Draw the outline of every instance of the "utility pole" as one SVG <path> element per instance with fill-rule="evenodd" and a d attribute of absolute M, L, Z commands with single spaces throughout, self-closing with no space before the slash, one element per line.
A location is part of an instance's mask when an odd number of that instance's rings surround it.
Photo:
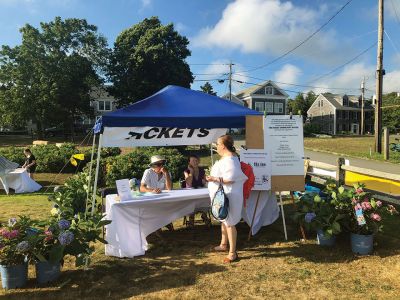
<path fill-rule="evenodd" d="M 375 117 L 374 129 L 375 133 L 375 151 L 382 154 L 382 112 L 381 108 L 382 104 L 382 92 L 383 70 L 382 66 L 383 62 L 383 42 L 384 20 L 384 0 L 379 0 L 378 9 L 379 9 L 378 28 L 378 36 L 377 59 L 376 82 L 376 94 Z"/>
<path fill-rule="evenodd" d="M 364 100 L 365 82 L 365 78 L 364 76 L 361 85 L 361 124 L 360 135 L 364 135 Z"/>

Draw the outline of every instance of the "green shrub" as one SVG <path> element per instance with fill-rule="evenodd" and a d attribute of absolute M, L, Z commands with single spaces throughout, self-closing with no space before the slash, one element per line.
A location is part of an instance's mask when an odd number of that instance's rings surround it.
<path fill-rule="evenodd" d="M 305 124 L 303 129 L 303 133 L 305 137 L 308 137 L 315 133 L 319 133 L 320 131 L 320 126 L 318 124 L 314 124 L 308 123 L 309 124 Z"/>
<path fill-rule="evenodd" d="M 61 171 L 64 173 L 73 173 L 77 171 L 81 171 L 90 160 L 91 156 L 91 148 L 87 148 L 82 151 L 76 148 L 74 144 L 70 143 L 65 143 L 58 147 L 54 144 L 46 145 L 38 145 L 30 148 L 37 159 L 37 167 L 36 172 L 42 173 L 46 172 L 53 173 L 57 173 Z M 5 147 L 0 149 L 0 156 L 4 156 L 5 158 L 18 164 L 23 165 L 25 161 L 25 157 L 23 153 L 24 147 Z M 120 155 L 121 151 L 118 147 L 107 147 L 101 149 L 101 157 L 104 158 Z M 79 166 L 73 166 L 69 161 L 72 155 L 78 153 L 82 153 L 86 156 L 84 161 L 79 161 Z M 96 158 L 97 149 L 96 149 L 94 158 Z"/>
<path fill-rule="evenodd" d="M 128 154 L 115 157 L 108 157 L 103 164 L 105 175 L 105 184 L 108 186 L 115 186 L 115 180 L 126 178 L 136 178 L 141 179 L 145 170 L 149 167 L 150 157 L 153 155 L 162 155 L 166 157 L 167 161 L 166 165 L 170 172 L 174 181 L 182 177 L 184 169 L 187 167 L 187 162 L 186 157 L 181 154 L 177 149 L 164 147 L 165 148 L 148 147 L 144 147 L 133 150 L 135 151 Z"/>

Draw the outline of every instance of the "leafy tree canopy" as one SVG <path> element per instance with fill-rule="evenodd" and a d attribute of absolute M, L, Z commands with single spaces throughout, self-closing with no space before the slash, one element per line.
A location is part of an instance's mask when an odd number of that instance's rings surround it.
<path fill-rule="evenodd" d="M 37 124 L 40 137 L 44 126 L 64 122 L 72 125 L 76 114 L 90 114 L 90 89 L 101 83 L 101 74 L 104 70 L 106 65 L 108 52 L 106 39 L 98 34 L 96 26 L 88 24 L 86 20 L 78 19 L 67 19 L 63 20 L 57 16 L 54 21 L 40 24 L 40 30 L 28 24 L 21 28 L 22 38 L 22 44 L 15 47 L 3 46 L 0 52 L 0 103 L 1 125 L 20 125 L 31 119 Z"/>
<path fill-rule="evenodd" d="M 110 93 L 119 100 L 119 106 L 123 106 L 137 101 L 147 97 L 170 84 L 177 85 L 189 88 L 193 81 L 193 77 L 189 67 L 185 60 L 191 54 L 187 47 L 189 43 L 188 39 L 174 30 L 173 24 L 163 25 L 157 17 L 151 17 L 125 30 L 117 37 L 110 62 L 109 77 L 113 85 L 110 89 Z"/>
<path fill-rule="evenodd" d="M 288 103 L 289 112 L 290 111 L 294 114 L 299 114 L 303 115 L 303 119 L 305 120 L 307 116 L 307 112 L 310 107 L 313 103 L 317 97 L 313 91 L 309 91 L 308 93 L 304 95 L 300 93 L 296 96 L 294 100 L 290 100 Z"/>

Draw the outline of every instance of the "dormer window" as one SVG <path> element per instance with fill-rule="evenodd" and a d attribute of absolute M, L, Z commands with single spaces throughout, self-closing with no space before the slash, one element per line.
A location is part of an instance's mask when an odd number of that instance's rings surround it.
<path fill-rule="evenodd" d="M 349 106 L 349 100 L 347 95 L 344 95 L 343 98 L 343 106 Z"/>
<path fill-rule="evenodd" d="M 260 95 L 274 95 L 274 88 L 271 86 L 268 86 L 261 88 L 255 92 L 255 94 Z"/>

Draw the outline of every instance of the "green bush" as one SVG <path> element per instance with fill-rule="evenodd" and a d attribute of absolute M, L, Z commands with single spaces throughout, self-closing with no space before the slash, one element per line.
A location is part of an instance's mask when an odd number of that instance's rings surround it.
<path fill-rule="evenodd" d="M 54 144 L 46 145 L 38 145 L 30 148 L 33 154 L 34 154 L 37 160 L 37 167 L 36 172 L 42 173 L 46 172 L 51 173 L 57 173 L 61 171 L 64 173 L 73 173 L 77 171 L 81 171 L 90 160 L 91 156 L 91 148 L 87 148 L 82 151 L 76 148 L 74 144 L 69 143 L 65 143 L 58 147 Z M 22 165 L 24 164 L 25 158 L 23 153 L 24 147 L 5 147 L 0 149 L 0 156 L 3 156 L 7 159 Z M 101 157 L 104 158 L 121 154 L 121 149 L 114 147 L 106 147 L 101 150 Z M 83 153 L 85 156 L 85 160 L 80 162 L 78 166 L 73 166 L 69 161 L 72 155 L 79 153 Z M 94 157 L 96 158 L 97 149 Z"/>
<path fill-rule="evenodd" d="M 134 151 L 128 154 L 114 157 L 107 158 L 103 164 L 105 175 L 104 181 L 107 186 L 114 186 L 116 180 L 126 178 L 134 178 L 141 179 L 145 170 L 149 167 L 150 157 L 153 155 L 162 155 L 166 157 L 167 161 L 167 167 L 172 175 L 172 179 L 175 181 L 182 177 L 184 169 L 187 167 L 187 159 L 177 149 L 164 147 L 165 148 L 147 147 L 143 147 L 134 150 Z"/>
<path fill-rule="evenodd" d="M 305 137 L 308 137 L 315 133 L 320 133 L 320 126 L 318 124 L 314 124 L 308 123 L 309 124 L 305 124 L 303 129 L 303 133 Z"/>

